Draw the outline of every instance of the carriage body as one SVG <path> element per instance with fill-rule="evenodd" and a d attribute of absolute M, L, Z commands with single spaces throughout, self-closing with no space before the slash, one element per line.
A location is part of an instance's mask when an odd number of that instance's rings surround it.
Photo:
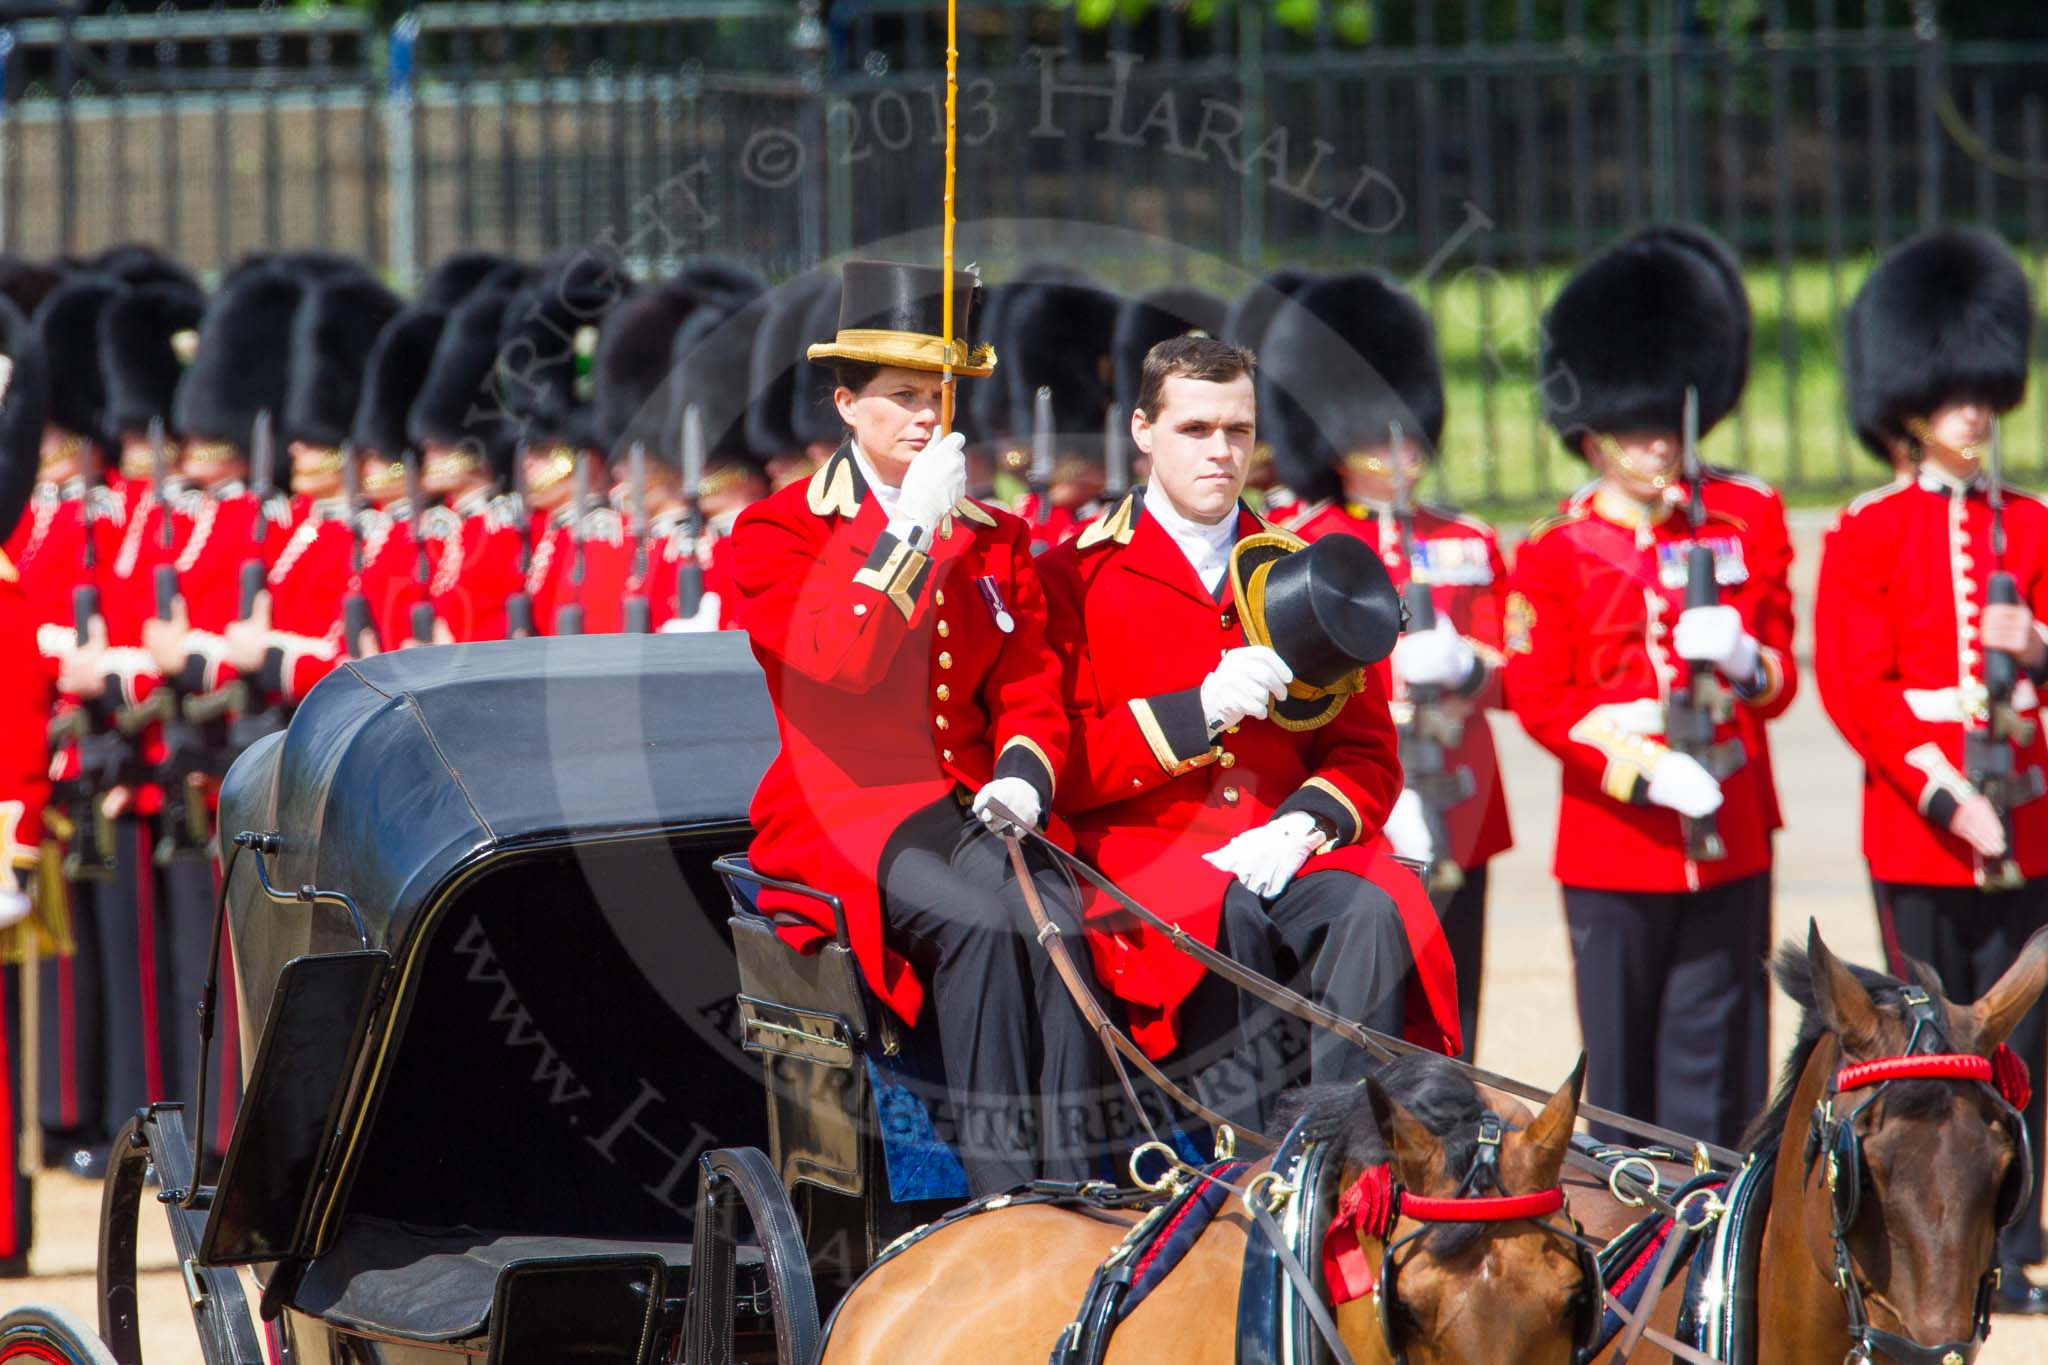
<path fill-rule="evenodd" d="M 746 847 L 746 803 L 775 749 L 774 723 L 758 670 L 740 637 L 611 636 L 480 645 L 386 655 L 341 669 L 312 692 L 287 731 L 252 748 L 229 775 L 220 807 L 224 848 L 243 830 L 269 842 L 228 852 L 227 922 L 240 994 L 248 1092 L 194 1260 L 213 1270 L 249 1263 L 294 1360 L 538 1359 L 569 1344 L 620 1351 L 630 1329 L 647 1338 L 622 1358 L 668 1353 L 688 1286 L 699 1156 L 716 1148 L 764 1143 L 759 1063 L 740 1049 L 726 890 L 711 863 Z"/>

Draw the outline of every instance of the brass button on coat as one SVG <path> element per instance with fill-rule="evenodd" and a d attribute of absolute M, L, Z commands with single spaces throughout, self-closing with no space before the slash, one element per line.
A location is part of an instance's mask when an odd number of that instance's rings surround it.
<path fill-rule="evenodd" d="M 945 684 L 941 684 L 937 686 L 935 694 L 938 700 L 942 702 L 946 701 L 950 699 L 950 688 Z"/>
<path fill-rule="evenodd" d="M 943 638 L 949 636 L 950 632 L 949 624 L 944 620 L 939 620 L 936 625 L 936 629 L 939 636 Z"/>
<path fill-rule="evenodd" d="M 1240 799 L 1239 789 L 1234 786 L 1226 786 L 1222 792 L 1223 799 L 1227 804 L 1236 805 Z"/>
<path fill-rule="evenodd" d="M 949 652 L 942 651 L 938 657 L 938 662 L 941 669 L 950 669 L 952 666 L 952 657 Z"/>

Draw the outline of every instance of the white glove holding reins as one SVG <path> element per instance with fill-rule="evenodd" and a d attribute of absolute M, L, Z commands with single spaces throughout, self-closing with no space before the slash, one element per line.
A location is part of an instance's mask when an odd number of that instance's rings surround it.
<path fill-rule="evenodd" d="M 913 458 L 903 479 L 895 513 L 889 528 L 903 539 L 910 524 L 929 532 L 937 527 L 941 521 L 966 494 L 967 474 L 964 454 L 965 434 L 955 431 L 931 441 Z"/>
<path fill-rule="evenodd" d="M 1238 835 L 1221 848 L 1204 855 L 1204 861 L 1232 875 L 1237 881 L 1262 898 L 1271 899 L 1284 889 L 1310 855 L 1325 843 L 1325 836 L 1313 816 L 1305 811 L 1292 811 Z"/>
<path fill-rule="evenodd" d="M 1201 682 L 1200 695 L 1205 720 L 1212 735 L 1249 717 L 1266 718 L 1271 703 L 1285 696 L 1288 684 L 1293 680 L 1292 671 L 1275 651 L 1265 646 L 1245 646 L 1225 651 L 1217 667 Z"/>
<path fill-rule="evenodd" d="M 1042 813 L 1040 797 L 1036 789 L 1025 779 L 1017 777 L 1001 777 L 988 782 L 973 799 L 971 810 L 992 831 L 1000 836 L 1011 832 L 1011 823 L 990 809 L 990 802 L 1003 806 L 1028 828 L 1035 828 Z"/>

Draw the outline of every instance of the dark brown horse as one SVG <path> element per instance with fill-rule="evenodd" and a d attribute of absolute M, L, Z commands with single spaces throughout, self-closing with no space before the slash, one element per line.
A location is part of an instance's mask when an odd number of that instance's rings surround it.
<path fill-rule="evenodd" d="M 1079 1307 L 1095 1270 L 1124 1237 L 1137 1215 L 1017 1205 L 955 1221 L 875 1268 L 842 1303 L 822 1357 L 826 1365 L 941 1360 L 990 1365 L 1042 1365 Z M 1385 1235 L 1396 1245 L 1397 1293 L 1388 1301 L 1391 1324 L 1411 1365 L 1515 1361 L 1533 1365 L 1568 1365 L 1589 1287 L 1562 1216 L 1426 1226 L 1403 1215 Z M 1505 1096 L 1481 1091 L 1441 1057 L 1415 1056 L 1390 1063 L 1364 1085 L 1308 1092 L 1298 1105 L 1310 1121 L 1338 1134 L 1341 1188 L 1349 1188 L 1368 1167 L 1389 1166 L 1394 1185 L 1414 1194 L 1456 1199 L 1478 1157 L 1482 1119 L 1489 1109 L 1507 1125 L 1496 1154 L 1502 1195 L 1555 1188 L 1578 1107 L 1578 1071 L 1534 1114 Z M 1178 1365 L 1231 1365 L 1236 1360 L 1239 1285 L 1251 1219 L 1233 1197 L 1169 1276 L 1136 1307 L 1109 1340 L 1108 1365 L 1171 1360 Z M 1335 1308 L 1336 1327 L 1357 1363 L 1390 1361 L 1376 1296 L 1367 1294 Z M 1377 1267 L 1385 1243 L 1373 1238 L 1360 1246 Z M 1248 1181 L 1268 1165 L 1263 1160 L 1235 1180 Z"/>
<path fill-rule="evenodd" d="M 1844 964 L 1827 948 L 1814 928 L 1805 951 L 1782 947 L 1773 966 L 1778 985 L 1806 1011 L 1774 1101 L 1744 1139 L 1748 1154 L 1776 1158 L 1755 1292 L 1756 1365 L 1840 1365 L 1858 1338 L 1851 1325 L 1860 1308 L 1877 1359 L 1969 1360 L 1973 1355 L 2001 1220 L 2010 1214 L 2026 1158 L 2011 1109 L 1986 1063 L 2048 984 L 2048 930 L 2035 935 L 2000 981 L 1974 1005 L 1951 1004 L 1926 966 L 1911 962 L 1912 984 Z M 1615 1233 L 1638 1216 L 1597 1185 L 1572 1177 L 1572 1205 L 1595 1236 Z M 1668 1333 L 1679 1315 L 1683 1276 L 1664 1289 L 1651 1324 Z M 1632 1361 L 1672 1359 L 1646 1341 L 1629 1356 Z M 1837 1240 L 1847 1264 L 1848 1290 L 1837 1284 Z M 1809 1142 L 1812 1133 L 1834 1121 L 1834 1141 Z"/>

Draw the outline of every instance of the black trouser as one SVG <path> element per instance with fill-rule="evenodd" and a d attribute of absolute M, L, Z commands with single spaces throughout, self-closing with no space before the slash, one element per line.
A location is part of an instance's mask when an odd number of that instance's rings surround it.
<path fill-rule="evenodd" d="M 1470 1059 L 1476 1056 L 1481 982 L 1484 964 L 1485 912 L 1490 865 L 1485 864 L 1465 870 L 1463 884 L 1438 908 L 1443 931 L 1455 967 L 1463 1057 Z"/>
<path fill-rule="evenodd" d="M 45 1161 L 62 1160 L 74 1149 L 104 1143 L 110 1136 L 104 1102 L 104 1043 L 99 882 L 75 881 L 66 884 L 75 952 L 69 957 L 44 959 L 39 977 L 39 1112 L 48 1145 Z"/>
<path fill-rule="evenodd" d="M 1770 936 L 1769 874 L 1760 874 L 1697 892 L 1625 892 L 1566 886 L 1563 894 L 1573 953 L 1579 1014 L 1588 1065 L 1587 1101 L 1721 1145 L 1736 1146 L 1747 1122 L 1761 1107 L 1767 1093 L 1769 986 L 1764 967 Z"/>
<path fill-rule="evenodd" d="M 1382 887 L 1347 872 L 1322 872 L 1299 877 L 1268 902 L 1233 880 L 1224 897 L 1220 948 L 1238 962 L 1288 986 L 1339 1015 L 1380 1031 L 1398 1035 L 1405 1021 L 1405 984 L 1414 962 L 1397 904 Z M 1166 1069 L 1190 1077 L 1196 1097 L 1229 1119 L 1262 1131 L 1281 1090 L 1304 1083 L 1355 1082 L 1372 1067 L 1369 1054 L 1325 1030 L 1310 1027 L 1210 974 L 1199 984 L 1181 1010 L 1183 1044 L 1178 1065 Z"/>
<path fill-rule="evenodd" d="M 885 936 L 929 984 L 926 1013 L 938 1032 L 949 1095 L 934 1108 L 953 1135 L 973 1194 L 1003 1191 L 1038 1177 L 1075 1181 L 1095 1176 L 1088 1110 L 1098 1102 L 1101 1050 L 1045 951 L 1038 947 L 1028 910 L 1009 863 L 1007 845 L 952 798 L 912 816 L 893 838 L 880 863 Z M 1049 917 L 1058 924 L 1083 973 L 1092 976 L 1078 924 L 1078 902 L 1068 882 L 1044 854 L 1027 849 L 1034 884 Z"/>
<path fill-rule="evenodd" d="M 1934 969 L 1951 1001 L 1968 1006 L 1989 990 L 2012 964 L 2029 937 L 2048 922 L 2048 879 L 2035 879 L 2016 891 L 1992 894 L 1970 887 L 1873 882 L 1887 956 L 1892 973 L 1911 981 L 1900 954 L 1912 957 Z M 2001 1260 L 2008 1264 L 2037 1262 L 2044 1257 L 2041 1227 L 2044 1096 L 2048 1098 L 2048 1057 L 2048 1034 L 2041 1005 L 2035 1005 L 2005 1040 L 2035 1076 L 2034 1093 L 2024 1115 L 2033 1149 L 2036 1176 L 2029 1205 L 2020 1220 L 2000 1237 Z"/>
<path fill-rule="evenodd" d="M 32 1183 L 20 1169 L 18 1146 L 22 1126 L 19 1106 L 32 1101 L 22 1093 L 23 1060 L 20 1021 L 20 990 L 22 971 L 18 966 L 0 967 L 0 1084 L 0 1096 L 12 1102 L 0 1105 L 0 1180 L 11 1186 L 12 1226 L 0 1226 L 0 1275 L 11 1276 L 24 1273 L 33 1233 Z"/>

